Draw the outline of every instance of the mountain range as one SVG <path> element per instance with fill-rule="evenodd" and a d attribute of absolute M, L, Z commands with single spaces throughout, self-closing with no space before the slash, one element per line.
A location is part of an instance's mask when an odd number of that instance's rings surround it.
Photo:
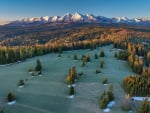
<path fill-rule="evenodd" d="M 68 13 L 63 16 L 50 16 L 38 17 L 28 18 L 24 18 L 22 19 L 9 22 L 7 25 L 14 26 L 19 26 L 34 25 L 38 25 L 46 23 L 65 23 L 72 22 L 77 23 L 75 22 L 80 23 L 94 23 L 111 24 L 121 24 L 138 25 L 146 25 L 150 26 L 150 18 L 136 18 L 130 19 L 126 17 L 106 18 L 108 17 L 100 16 L 95 16 L 92 14 L 88 14 L 84 15 L 80 13 L 76 12 L 77 13 L 73 14 Z"/>

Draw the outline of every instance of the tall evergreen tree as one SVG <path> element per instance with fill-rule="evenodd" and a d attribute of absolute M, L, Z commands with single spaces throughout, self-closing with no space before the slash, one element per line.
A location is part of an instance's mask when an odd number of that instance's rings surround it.
<path fill-rule="evenodd" d="M 100 52 L 100 57 L 104 57 L 105 55 L 104 50 L 103 52 L 103 48 Z"/>
<path fill-rule="evenodd" d="M 7 96 L 7 101 L 10 102 L 14 101 L 15 99 L 15 97 L 13 93 L 11 92 L 9 92 Z"/>
<path fill-rule="evenodd" d="M 35 71 L 40 71 L 41 72 L 42 67 L 41 63 L 39 59 L 37 59 L 36 64 Z"/>

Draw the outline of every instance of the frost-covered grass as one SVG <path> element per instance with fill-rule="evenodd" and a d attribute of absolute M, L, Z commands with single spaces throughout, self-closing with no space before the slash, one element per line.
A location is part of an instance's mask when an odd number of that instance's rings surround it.
<path fill-rule="evenodd" d="M 107 57 L 95 59 L 94 56 L 95 53 L 100 54 L 100 48 L 92 51 L 88 50 L 80 50 L 64 52 L 61 56 L 57 58 L 58 54 L 50 54 L 33 58 L 28 59 L 24 62 L 7 66 L 0 66 L 0 101 L 6 113 L 103 113 L 99 106 L 99 99 L 105 89 L 108 89 L 109 85 L 105 85 L 101 84 L 103 77 L 107 77 L 109 82 L 114 86 L 114 92 L 116 99 L 115 101 L 116 103 L 110 112 L 113 113 L 125 113 L 121 109 L 121 99 L 124 98 L 125 94 L 120 84 L 123 80 L 124 76 L 132 74 L 132 72 L 128 66 L 126 62 L 118 61 L 114 58 L 115 51 L 109 51 L 112 46 L 105 46 L 103 48 Z M 76 83 L 75 90 L 75 95 L 73 99 L 68 98 L 69 89 L 65 80 L 71 66 L 76 66 L 77 72 L 84 72 L 84 75 L 79 77 Z M 34 68 L 37 58 L 41 60 L 43 68 L 42 76 L 38 76 L 32 77 L 28 70 L 30 67 Z M 16 97 L 16 104 L 9 107 L 5 101 L 6 96 L 11 89 Z M 88 53 L 91 58 L 91 62 L 87 63 L 84 67 L 81 67 L 82 63 L 81 60 L 77 60 L 73 60 L 73 55 L 77 53 L 78 59 L 80 59 L 82 55 Z M 104 66 L 99 74 L 95 74 L 95 70 L 100 67 L 100 59 L 104 59 Z M 22 88 L 18 88 L 17 84 L 20 79 L 25 79 L 25 86 Z"/>

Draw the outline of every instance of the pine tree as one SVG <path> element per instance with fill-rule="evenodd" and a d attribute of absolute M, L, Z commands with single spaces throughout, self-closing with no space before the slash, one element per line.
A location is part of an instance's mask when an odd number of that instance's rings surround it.
<path fill-rule="evenodd" d="M 77 55 L 78 54 L 74 54 L 74 58 L 72 59 L 77 60 L 78 60 Z"/>
<path fill-rule="evenodd" d="M 108 84 L 108 78 L 106 77 L 104 77 L 102 81 L 103 84 Z"/>
<path fill-rule="evenodd" d="M 7 101 L 10 102 L 14 101 L 15 99 L 15 97 L 13 93 L 11 92 L 9 92 L 7 96 Z"/>
<path fill-rule="evenodd" d="M 17 85 L 22 86 L 24 85 L 24 80 L 19 80 L 19 84 Z"/>
<path fill-rule="evenodd" d="M 74 95 L 75 91 L 74 93 L 74 87 L 72 85 L 69 90 L 69 95 L 71 95 L 69 96 Z"/>
<path fill-rule="evenodd" d="M 82 67 L 86 66 L 85 65 L 85 58 L 83 58 L 82 61 Z"/>
<path fill-rule="evenodd" d="M 103 48 L 100 52 L 100 57 L 104 57 L 105 55 L 104 50 L 103 52 Z"/>
<path fill-rule="evenodd" d="M 113 85 L 111 83 L 109 86 L 109 90 L 108 88 L 109 91 L 113 91 Z"/>
<path fill-rule="evenodd" d="M 41 63 L 39 59 L 37 59 L 35 70 L 36 71 L 40 71 L 41 72 L 42 67 Z"/>
<path fill-rule="evenodd" d="M 104 61 L 102 59 L 100 62 L 100 67 L 103 68 L 104 66 Z"/>
<path fill-rule="evenodd" d="M 95 59 L 98 59 L 98 56 L 96 52 L 95 55 Z"/>
<path fill-rule="evenodd" d="M 109 103 L 109 98 L 107 94 L 106 95 L 105 94 L 101 100 L 100 105 L 100 107 L 101 109 L 105 109 L 106 108 L 108 103 Z"/>
<path fill-rule="evenodd" d="M 88 53 L 86 56 L 86 62 L 90 62 L 91 61 L 90 56 Z"/>
<path fill-rule="evenodd" d="M 114 57 L 117 58 L 118 54 L 117 56 L 117 52 L 115 52 Z"/>

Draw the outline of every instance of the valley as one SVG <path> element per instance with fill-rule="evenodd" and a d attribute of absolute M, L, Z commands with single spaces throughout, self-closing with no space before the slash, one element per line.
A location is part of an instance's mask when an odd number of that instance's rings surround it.
<path fill-rule="evenodd" d="M 0 113 L 150 113 L 150 17 L 149 13 L 150 9 L 149 5 L 150 1 L 146 0 L 72 0 L 1 0 L 0 3 Z"/>
<path fill-rule="evenodd" d="M 0 84 L 1 82 L 0 89 L 1 89 L 0 96 L 0 107 L 2 107 L 6 113 L 21 113 L 19 112 L 26 113 L 34 113 L 32 112 L 41 113 L 77 113 L 75 112 L 82 113 L 103 113 L 103 110 L 100 109 L 100 97 L 104 90 L 108 89 L 109 85 L 103 85 L 102 82 L 103 77 L 107 77 L 110 84 L 112 84 L 114 88 L 115 105 L 111 109 L 110 113 L 128 113 L 123 111 L 121 107 L 122 102 L 126 95 L 122 87 L 122 81 L 124 77 L 130 75 L 134 74 L 126 62 L 118 60 L 114 57 L 115 52 L 119 50 L 115 49 L 112 49 L 113 45 L 106 46 L 100 47 L 94 50 L 88 50 L 90 49 L 82 50 L 66 51 L 61 54 L 59 58 L 57 53 L 53 53 L 28 59 L 25 61 L 18 64 L 12 64 L 14 65 L 0 67 Z M 70 67 L 76 66 L 77 73 L 83 72 L 86 75 L 79 76 L 75 88 L 75 97 L 72 99 L 68 98 L 68 94 L 69 88 L 67 87 L 66 78 Z M 28 70 L 30 67 L 34 67 L 36 59 L 40 59 L 43 67 L 42 74 L 44 76 L 38 76 L 32 77 Z M 13 91 L 16 97 L 16 104 L 12 105 L 7 105 L 6 96 L 10 90 Z M 83 54 L 89 54 L 92 61 L 87 63 L 83 68 L 81 65 L 82 63 L 80 59 Z M 98 59 L 94 59 L 94 55 L 95 53 L 99 54 L 102 47 L 106 56 L 103 58 L 98 56 Z M 17 84 L 20 79 L 26 80 L 24 88 L 18 88 Z M 104 66 L 101 70 L 99 63 L 102 58 L 104 62 Z M 77 54 L 79 60 L 73 60 L 73 55 Z M 97 74 L 94 71 L 99 68 L 101 71 L 101 73 Z M 133 108 L 131 113 L 136 113 Z"/>

